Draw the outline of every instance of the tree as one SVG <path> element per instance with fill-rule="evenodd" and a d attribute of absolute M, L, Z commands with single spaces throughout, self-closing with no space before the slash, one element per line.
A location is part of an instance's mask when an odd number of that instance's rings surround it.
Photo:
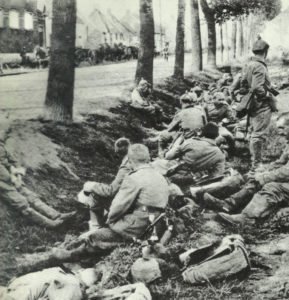
<path fill-rule="evenodd" d="M 243 27 L 243 22 L 242 17 L 240 17 L 238 18 L 237 27 L 237 43 L 236 56 L 239 58 L 243 56 L 244 48 L 244 44 Z"/>
<path fill-rule="evenodd" d="M 185 0 L 178 0 L 178 16 L 177 20 L 176 39 L 175 56 L 174 77 L 181 79 L 185 78 L 184 77 L 184 57 L 185 27 L 185 4 L 186 6 Z"/>
<path fill-rule="evenodd" d="M 154 40 L 154 22 L 153 13 L 152 0 L 139 0 L 140 29 L 140 33 L 139 37 L 140 41 L 139 49 L 138 60 L 135 78 L 135 82 L 137 83 L 143 78 L 149 82 L 149 83 L 153 84 L 153 70 L 154 48 L 155 45 Z"/>
<path fill-rule="evenodd" d="M 206 5 L 214 12 L 214 16 L 216 23 L 222 23 L 227 20 L 233 19 L 231 46 L 232 58 L 234 59 L 236 56 L 236 46 L 237 44 L 241 46 L 238 50 L 238 54 L 246 54 L 245 47 L 243 31 L 244 33 L 244 24 L 242 24 L 242 17 L 249 15 L 257 16 L 259 22 L 249 22 L 253 26 L 249 30 L 249 34 L 247 38 L 254 39 L 256 36 L 255 31 L 253 35 L 252 32 L 256 27 L 260 28 L 260 16 L 263 16 L 263 20 L 270 20 L 280 13 L 281 9 L 281 0 L 210 0 L 212 1 L 207 0 L 210 5 Z M 239 26 L 239 34 L 237 40 L 237 23 L 236 19 L 240 20 L 238 24 Z M 206 2 L 205 0 L 202 2 Z"/>
<path fill-rule="evenodd" d="M 50 63 L 47 89 L 45 103 L 45 117 L 57 121 L 63 121 L 68 122 L 72 121 L 73 115 L 74 83 L 75 76 L 74 59 L 75 48 L 76 26 L 76 0 L 53 0 L 53 19 L 52 26 L 51 49 Z"/>
<path fill-rule="evenodd" d="M 215 17 L 215 11 L 214 7 L 210 7 L 207 2 L 209 0 L 201 0 L 201 6 L 206 20 L 208 31 L 208 35 L 207 56 L 207 64 L 209 68 L 211 68 L 215 69 L 216 67 L 216 33 L 215 22 L 216 24 Z"/>
<path fill-rule="evenodd" d="M 236 20 L 233 20 L 232 25 L 231 42 L 231 59 L 235 59 L 236 57 L 236 50 L 237 46 L 236 48 L 237 40 L 237 25 Z"/>
<path fill-rule="evenodd" d="M 200 26 L 199 9 L 199 5 L 198 0 L 191 0 L 191 27 L 192 47 L 192 71 L 195 72 L 199 71 L 203 69 L 202 52 L 202 46 L 201 35 Z"/>

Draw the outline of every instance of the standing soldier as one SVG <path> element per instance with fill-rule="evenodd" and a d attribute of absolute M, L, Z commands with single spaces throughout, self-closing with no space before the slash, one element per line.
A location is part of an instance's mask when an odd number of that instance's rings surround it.
<path fill-rule="evenodd" d="M 258 40 L 254 43 L 252 51 L 253 51 L 254 55 L 247 65 L 243 73 L 241 84 L 242 87 L 248 87 L 248 95 L 251 94 L 250 101 L 250 107 L 248 111 L 249 119 L 251 128 L 250 149 L 252 161 L 252 172 L 262 163 L 262 149 L 270 123 L 272 111 L 276 111 L 276 107 L 274 108 L 272 104 L 273 102 L 273 97 L 271 93 L 271 86 L 267 66 L 265 62 L 269 46 L 265 41 L 258 37 Z"/>

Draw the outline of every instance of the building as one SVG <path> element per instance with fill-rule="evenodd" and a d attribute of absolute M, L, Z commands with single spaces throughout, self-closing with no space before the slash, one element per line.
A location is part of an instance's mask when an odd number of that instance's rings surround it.
<path fill-rule="evenodd" d="M 125 24 L 116 17 L 109 11 L 105 14 L 96 8 L 90 15 L 88 19 L 88 37 L 87 48 L 97 48 L 101 44 L 108 44 L 111 46 L 121 43 L 128 46 L 135 45 L 136 40 L 137 32 L 130 27 Z"/>
<path fill-rule="evenodd" d="M 44 16 L 37 8 L 37 0 L 0 0 L 0 53 L 19 53 L 22 47 L 26 47 L 27 52 L 31 52 L 37 44 L 43 45 L 45 42 L 45 27 Z"/>

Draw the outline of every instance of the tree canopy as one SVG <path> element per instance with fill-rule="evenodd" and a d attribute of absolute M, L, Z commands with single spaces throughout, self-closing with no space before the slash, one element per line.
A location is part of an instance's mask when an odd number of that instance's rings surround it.
<path fill-rule="evenodd" d="M 243 15 L 247 15 L 250 13 L 256 13 L 263 14 L 267 20 L 271 20 L 280 13 L 282 5 L 281 0 L 207 0 L 208 6 L 214 10 L 215 14 L 215 19 L 217 23 L 220 23 L 231 18 L 236 17 Z"/>

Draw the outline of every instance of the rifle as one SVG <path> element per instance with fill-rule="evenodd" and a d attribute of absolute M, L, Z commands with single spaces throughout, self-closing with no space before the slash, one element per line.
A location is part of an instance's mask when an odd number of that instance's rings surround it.
<path fill-rule="evenodd" d="M 166 216 L 165 212 L 163 213 L 162 213 L 148 226 L 140 237 L 140 239 L 143 239 L 146 235 L 147 234 L 151 231 L 154 227 L 155 226 Z"/>

